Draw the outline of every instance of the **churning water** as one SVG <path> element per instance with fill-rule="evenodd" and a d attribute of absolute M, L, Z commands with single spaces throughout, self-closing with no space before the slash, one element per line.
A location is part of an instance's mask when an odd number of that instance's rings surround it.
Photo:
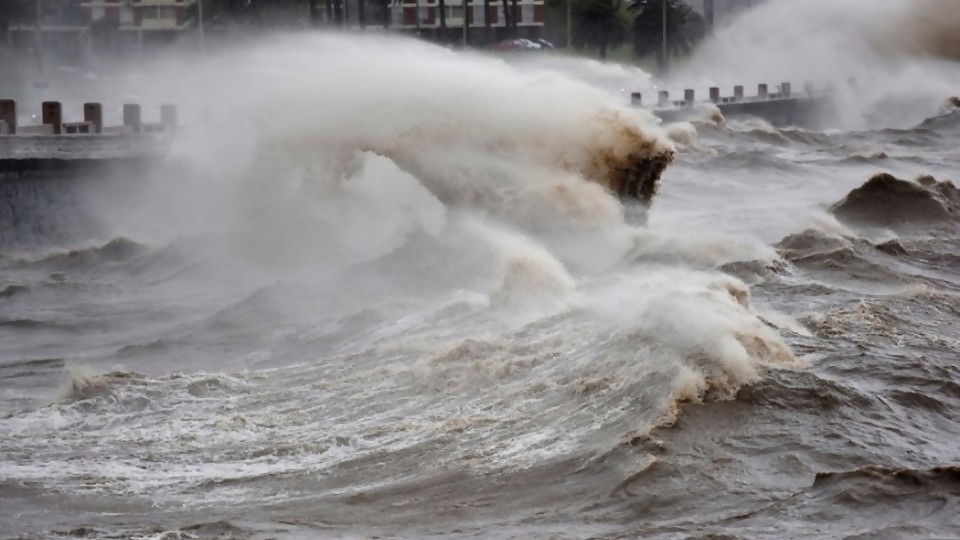
<path fill-rule="evenodd" d="M 158 167 L 108 178 L 3 183 L 0 212 L 0 536 L 6 538 L 789 538 L 953 538 L 960 525 L 960 341 L 960 193 L 950 182 L 960 167 L 960 113 L 948 98 L 960 93 L 960 66 L 949 59 L 952 39 L 907 29 L 959 16 L 954 2 L 781 0 L 757 9 L 718 35 L 675 79 L 678 86 L 693 81 L 858 80 L 857 89 L 839 90 L 840 111 L 831 130 L 813 132 L 715 117 L 665 128 L 646 112 L 631 108 L 620 88 L 652 83 L 631 69 L 571 59 L 499 60 L 400 39 L 326 35 L 279 37 L 190 61 L 159 62 L 136 93 L 146 101 L 178 101 L 186 126 Z M 657 157 L 672 161 L 650 206 L 622 202 L 610 193 L 624 164 Z"/>

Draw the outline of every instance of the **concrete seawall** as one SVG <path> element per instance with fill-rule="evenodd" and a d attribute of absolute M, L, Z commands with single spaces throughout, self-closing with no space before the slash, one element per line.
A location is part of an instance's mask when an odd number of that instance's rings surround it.
<path fill-rule="evenodd" d="M 84 121 L 69 123 L 63 121 L 61 104 L 57 102 L 44 102 L 42 109 L 42 125 L 19 126 L 17 104 L 11 100 L 0 100 L 0 181 L 72 176 L 88 173 L 94 174 L 131 165 L 135 166 L 164 156 L 176 129 L 176 109 L 169 105 L 162 108 L 160 123 L 142 123 L 140 105 L 128 104 L 124 106 L 124 124 L 119 126 L 103 126 L 102 105 L 98 103 L 84 104 Z"/>
<path fill-rule="evenodd" d="M 715 106 L 725 118 L 756 117 L 779 127 L 792 126 L 811 128 L 822 126 L 830 116 L 834 103 L 829 93 L 817 93 L 811 85 L 805 85 L 803 94 L 793 93 L 791 82 L 783 82 L 771 93 L 767 84 L 758 84 L 756 96 L 745 96 L 744 86 L 734 86 L 732 96 L 723 97 L 718 87 L 709 88 L 709 99 L 698 101 L 694 89 L 684 90 L 684 100 L 672 101 L 668 91 L 658 91 L 656 106 L 646 108 L 666 123 L 672 123 L 692 120 L 705 115 L 707 107 Z M 643 94 L 636 92 L 631 94 L 631 103 L 635 106 L 644 107 Z"/>

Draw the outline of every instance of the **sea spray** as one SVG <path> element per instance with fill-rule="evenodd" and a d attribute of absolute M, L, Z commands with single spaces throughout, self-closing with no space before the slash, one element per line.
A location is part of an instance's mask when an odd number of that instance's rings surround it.
<path fill-rule="evenodd" d="M 249 183 L 298 184 L 305 198 L 327 196 L 362 170 L 367 153 L 388 158 L 446 204 L 479 210 L 517 221 L 609 219 L 616 205 L 597 200 L 622 195 L 648 204 L 656 192 L 660 174 L 673 158 L 673 147 L 648 112 L 630 107 L 619 98 L 560 72 L 542 69 L 530 70 L 478 54 L 460 53 L 402 38 L 369 36 L 362 39 L 319 34 L 278 37 L 254 47 L 241 47 L 178 70 L 181 82 L 166 98 L 182 102 L 195 135 L 189 138 L 192 150 L 175 149 L 178 159 L 205 164 L 221 162 L 227 174 L 248 173 Z M 204 95 L 181 91 L 203 83 Z"/>
<path fill-rule="evenodd" d="M 709 83 L 729 91 L 735 85 L 744 85 L 749 89 L 760 83 L 776 85 L 784 81 L 792 82 L 796 91 L 801 83 L 812 82 L 818 92 L 830 92 L 839 105 L 829 127 L 847 129 L 900 126 L 906 127 L 936 113 L 935 104 L 954 94 L 960 82 L 960 75 L 943 59 L 958 58 L 960 42 L 954 30 L 960 19 L 960 4 L 951 0 L 768 0 L 717 30 L 687 63 L 679 67 L 671 78 L 677 84 Z"/>

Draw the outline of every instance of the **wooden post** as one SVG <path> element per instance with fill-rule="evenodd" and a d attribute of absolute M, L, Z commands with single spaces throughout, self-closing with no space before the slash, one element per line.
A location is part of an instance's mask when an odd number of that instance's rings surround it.
<path fill-rule="evenodd" d="M 738 101 L 743 100 L 744 96 L 744 88 L 742 85 L 738 85 L 734 87 L 734 97 L 735 101 Z"/>
<path fill-rule="evenodd" d="M 100 134 L 103 132 L 103 115 L 101 103 L 89 102 L 83 104 L 84 118 L 84 122 L 87 122 L 93 125 L 93 133 Z"/>
<path fill-rule="evenodd" d="M 669 95 L 669 91 L 659 91 L 658 98 L 658 106 L 665 106 L 669 105 L 670 100 Z"/>
<path fill-rule="evenodd" d="M 768 85 L 766 84 L 759 84 L 758 87 L 758 97 L 761 99 L 767 99 L 769 95 L 768 89 Z"/>
<path fill-rule="evenodd" d="M 781 96 L 784 98 L 790 98 L 792 93 L 792 86 L 790 82 L 782 82 L 781 85 Z"/>
<path fill-rule="evenodd" d="M 717 87 L 711 87 L 709 90 L 710 101 L 713 103 L 719 103 L 720 99 L 720 89 Z"/>
<path fill-rule="evenodd" d="M 695 101 L 695 89 L 685 89 L 684 94 L 684 101 L 686 106 L 692 106 Z"/>
<path fill-rule="evenodd" d="M 0 101 L 0 121 L 3 121 L 6 125 L 6 134 L 16 134 L 17 130 L 17 115 L 16 100 L 5 99 Z"/>
<path fill-rule="evenodd" d="M 42 123 L 45 125 L 51 125 L 53 129 L 53 134 L 57 135 L 62 134 L 63 128 L 62 107 L 60 102 L 47 101 L 42 103 Z"/>
<path fill-rule="evenodd" d="M 142 126 L 141 108 L 139 104 L 123 104 L 123 122 L 124 126 L 131 128 L 134 133 L 140 133 Z"/>
<path fill-rule="evenodd" d="M 163 125 L 165 130 L 174 131 L 178 128 L 178 111 L 176 105 L 170 104 L 161 104 L 161 122 Z"/>

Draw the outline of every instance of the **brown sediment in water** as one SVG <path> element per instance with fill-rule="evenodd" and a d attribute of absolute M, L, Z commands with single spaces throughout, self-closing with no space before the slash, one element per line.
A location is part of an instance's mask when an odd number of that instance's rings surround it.
<path fill-rule="evenodd" d="M 409 136 L 386 144 L 364 144 L 359 147 L 390 159 L 398 166 L 419 179 L 443 202 L 458 204 L 478 202 L 441 178 L 443 171 L 431 170 L 435 164 L 424 158 L 424 145 L 431 146 L 439 140 L 461 152 L 524 162 L 547 171 L 553 169 L 577 175 L 590 182 L 601 186 L 622 200 L 633 201 L 649 206 L 658 191 L 662 174 L 675 158 L 675 152 L 669 142 L 633 119 L 624 117 L 619 111 L 602 110 L 584 122 L 580 137 L 572 138 L 567 134 L 556 138 L 551 134 L 534 137 L 515 137 L 501 135 L 491 140 L 475 139 L 470 131 L 447 126 L 421 125 L 407 131 Z M 558 183 L 544 192 L 563 200 L 579 195 L 571 192 L 572 186 Z M 457 163 L 456 168 L 461 173 L 479 178 L 486 173 L 474 169 L 474 163 Z M 586 144 L 577 144 L 576 139 L 586 140 Z"/>
<path fill-rule="evenodd" d="M 583 172 L 586 178 L 605 186 L 622 199 L 637 201 L 645 205 L 649 205 L 659 190 L 661 176 L 666 169 L 675 159 L 675 152 L 672 148 L 666 147 L 660 139 L 641 130 L 639 126 L 631 124 L 614 112 L 600 115 L 599 120 L 604 126 L 609 137 L 604 137 L 596 147 L 589 149 L 591 158 L 587 167 Z"/>
<path fill-rule="evenodd" d="M 886 54 L 926 56 L 960 61 L 960 33 L 956 32 L 960 24 L 960 3 L 955 0 L 914 0 L 905 4 L 899 17 L 892 18 L 888 24 L 878 27 L 876 32 L 868 37 L 876 49 Z"/>
<path fill-rule="evenodd" d="M 913 40 L 920 51 L 939 57 L 960 61 L 960 34 L 957 30 L 960 26 L 960 4 L 954 0 L 915 0 L 911 8 L 912 20 L 908 20 L 907 30 L 913 30 Z"/>
<path fill-rule="evenodd" d="M 889 227 L 903 224 L 946 221 L 960 217 L 960 191 L 949 181 L 938 182 L 928 177 L 921 177 L 916 183 L 899 179 L 888 173 L 876 174 L 860 187 L 853 190 L 843 199 L 829 209 L 837 218 L 851 223 Z"/>
<path fill-rule="evenodd" d="M 325 135 L 313 138 L 281 136 L 260 146 L 249 174 L 251 208 L 260 214 L 266 213 L 287 219 L 289 205 L 306 196 L 322 196 L 342 189 L 347 181 L 362 174 L 366 165 L 365 153 L 380 156 L 413 178 L 443 204 L 453 208 L 470 208 L 526 226 L 569 226 L 574 223 L 591 226 L 623 222 L 624 203 L 632 202 L 648 208 L 657 194 L 662 174 L 675 158 L 674 146 L 653 123 L 647 112 L 599 105 L 595 109 L 579 110 L 558 119 L 533 117 L 530 122 L 543 122 L 542 130 L 527 126 L 488 130 L 482 119 L 417 116 L 408 118 L 409 125 L 400 126 L 399 132 L 366 130 L 334 140 Z M 277 189 L 278 180 L 285 188 Z"/>

